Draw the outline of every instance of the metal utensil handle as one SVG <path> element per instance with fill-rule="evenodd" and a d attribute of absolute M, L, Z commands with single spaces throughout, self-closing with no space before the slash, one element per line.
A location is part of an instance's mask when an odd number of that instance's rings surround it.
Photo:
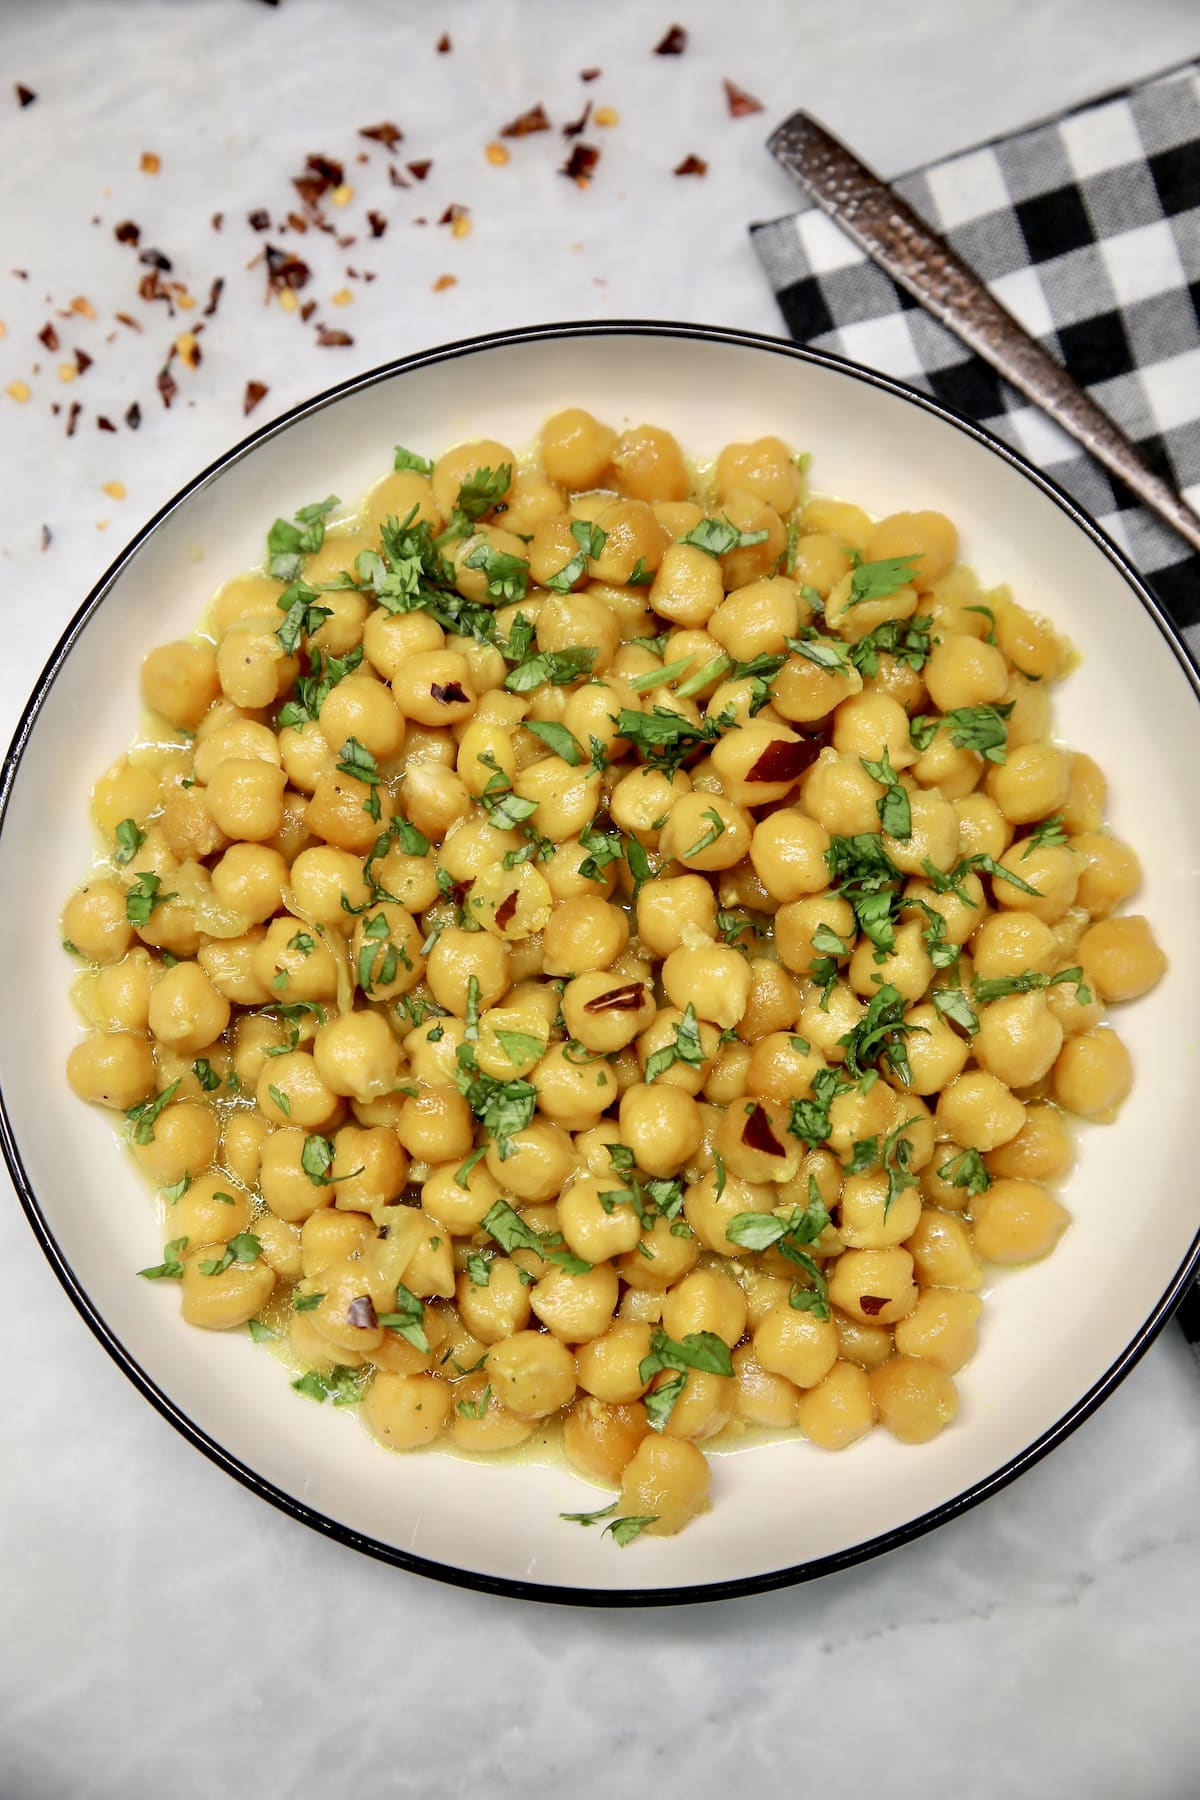
<path fill-rule="evenodd" d="M 1135 446 L 1050 354 L 1033 339 L 941 237 L 836 138 L 802 110 L 788 117 L 767 142 L 774 157 L 861 248 L 1017 389 L 1031 399 L 1174 528 L 1194 548 L 1200 551 L 1200 516 L 1151 469 Z"/>

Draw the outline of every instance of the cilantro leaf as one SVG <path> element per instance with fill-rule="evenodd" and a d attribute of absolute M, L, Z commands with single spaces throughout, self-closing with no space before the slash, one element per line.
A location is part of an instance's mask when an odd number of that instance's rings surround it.
<path fill-rule="evenodd" d="M 571 767 L 579 767 L 584 759 L 582 747 L 569 729 L 559 723 L 551 721 L 524 720 L 524 728 L 540 739 L 558 756 Z"/>
<path fill-rule="evenodd" d="M 394 455 L 394 471 L 413 471 L 427 476 L 432 473 L 433 465 L 432 461 L 402 446 L 396 445 Z"/>
<path fill-rule="evenodd" d="M 844 610 L 848 610 L 865 602 L 888 597 L 910 583 L 921 555 L 917 554 L 866 562 L 860 562 L 852 573 L 849 593 Z"/>
<path fill-rule="evenodd" d="M 126 818 L 117 824 L 115 834 L 119 846 L 113 854 L 113 862 L 119 866 L 126 866 L 137 853 L 145 841 L 146 833 L 140 829 L 132 818 Z"/>
<path fill-rule="evenodd" d="M 937 1176 L 957 1187 L 964 1188 L 970 1196 L 985 1192 L 991 1186 L 991 1177 L 984 1164 L 979 1150 L 975 1148 L 966 1148 L 937 1168 Z"/>
<path fill-rule="evenodd" d="M 741 532 L 725 515 L 718 518 L 704 518 L 680 539 L 681 543 L 693 546 L 716 558 L 736 548 L 750 546 L 766 541 L 769 535 L 767 528 L 754 532 Z"/>
<path fill-rule="evenodd" d="M 560 1513 L 559 1518 L 567 1522 L 573 1522 L 586 1527 L 600 1520 L 608 1518 L 615 1513 L 619 1504 L 619 1500 L 614 1500 L 608 1505 L 593 1512 L 571 1513 Z"/>
<path fill-rule="evenodd" d="M 552 590 L 561 594 L 569 593 L 575 585 L 588 571 L 589 560 L 595 560 L 601 555 L 608 535 L 601 527 L 587 520 L 577 519 L 571 523 L 571 532 L 579 548 L 569 561 L 558 572 L 547 579 L 544 585 Z"/>
<path fill-rule="evenodd" d="M 656 1522 L 660 1515 L 627 1515 L 614 1519 L 604 1530 L 603 1535 L 612 1535 L 619 1547 L 623 1548 L 632 1542 L 650 1525 Z"/>
<path fill-rule="evenodd" d="M 422 1353 L 429 1353 L 430 1344 L 424 1328 L 424 1307 L 422 1301 L 400 1282 L 397 1287 L 396 1310 L 378 1316 L 378 1325 L 394 1331 Z"/>
<path fill-rule="evenodd" d="M 1007 731 L 1006 722 L 1015 702 L 952 709 L 940 717 L 932 715 L 914 715 L 910 722 L 910 738 L 915 748 L 922 751 L 928 748 L 939 728 L 948 728 L 953 746 L 977 752 L 995 764 L 1005 764 L 1007 751 Z"/>
<path fill-rule="evenodd" d="M 181 1084 L 181 1078 L 177 1078 L 170 1085 L 159 1093 L 155 1099 L 142 1102 L 127 1110 L 126 1115 L 133 1125 L 132 1142 L 144 1146 L 154 1141 L 154 1126 L 161 1113 L 172 1100 Z"/>
<path fill-rule="evenodd" d="M 501 501 L 511 485 L 513 476 L 512 464 L 502 463 L 493 470 L 486 466 L 476 470 L 461 483 L 455 506 L 468 520 L 476 521 Z"/>
<path fill-rule="evenodd" d="M 506 603 L 514 603 L 524 599 L 527 592 L 530 566 L 527 560 L 499 550 L 486 540 L 480 540 L 463 560 L 463 567 L 485 573 L 488 596 Z"/>
<path fill-rule="evenodd" d="M 590 673 L 597 653 L 594 648 L 581 647 L 562 651 L 538 651 L 525 658 L 509 671 L 504 684 L 509 691 L 517 693 L 529 692 L 546 683 L 562 686 Z"/>
<path fill-rule="evenodd" d="M 891 764 L 886 745 L 879 760 L 860 757 L 860 763 L 869 776 L 885 788 L 885 793 L 875 802 L 883 832 L 899 840 L 909 839 L 912 833 L 911 807 L 907 790 L 901 784 L 898 776 Z"/>
<path fill-rule="evenodd" d="M 674 1041 L 649 1054 L 645 1067 L 644 1080 L 648 1085 L 677 1062 L 683 1062 L 691 1067 L 702 1068 L 707 1060 L 702 1045 L 697 1018 L 693 1004 L 689 1002 L 676 1028 Z"/>
<path fill-rule="evenodd" d="M 184 1271 L 181 1259 L 188 1246 L 189 1240 L 187 1235 L 168 1241 L 164 1247 L 164 1260 L 161 1264 L 136 1271 L 140 1276 L 148 1280 L 165 1279 L 182 1279 Z"/>
<path fill-rule="evenodd" d="M 149 921 L 151 914 L 157 907 L 177 898 L 175 892 L 164 894 L 160 892 L 161 876 L 147 871 L 137 873 L 133 883 L 126 893 L 126 917 L 133 926 L 145 926 Z"/>
<path fill-rule="evenodd" d="M 286 583 L 294 581 L 300 572 L 305 557 L 320 549 L 324 541 L 326 516 L 339 503 L 336 495 L 330 495 L 323 501 L 302 507 L 294 516 L 294 523 L 278 517 L 269 530 L 267 540 L 268 572 L 271 577 Z"/>

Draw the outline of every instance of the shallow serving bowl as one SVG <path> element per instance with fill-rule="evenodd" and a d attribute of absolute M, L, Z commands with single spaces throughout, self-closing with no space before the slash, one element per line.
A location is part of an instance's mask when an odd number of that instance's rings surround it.
<path fill-rule="evenodd" d="M 4 1153 L 30 1221 L 67 1292 L 109 1353 L 170 1422 L 229 1472 L 294 1517 L 386 1560 L 462 1584 L 543 1599 L 648 1603 L 719 1597 L 799 1580 L 877 1553 L 935 1526 L 1001 1486 L 1063 1438 L 1119 1382 L 1167 1318 L 1200 1251 L 1194 1190 L 1195 1020 L 1200 1014 L 1200 713 L 1197 678 L 1163 614 L 1115 550 L 1051 484 L 985 433 L 892 381 L 769 339 L 687 326 L 606 324 L 538 328 L 431 350 L 348 382 L 265 428 L 194 480 L 129 546 L 83 605 L 40 679 L 0 777 L 0 915 L 6 1004 L 0 1016 L 0 1126 Z M 1007 580 L 1026 607 L 1049 614 L 1081 651 L 1081 666 L 1056 694 L 1058 735 L 1095 756 L 1109 776 L 1111 826 L 1141 852 L 1147 881 L 1139 899 L 1171 961 L 1169 977 L 1119 1020 L 1136 1062 L 1137 1084 L 1115 1128 L 1082 1128 L 1080 1159 L 1064 1194 L 1075 1220 L 1050 1260 L 990 1283 L 979 1352 L 959 1378 L 962 1405 L 956 1424 L 928 1446 L 905 1448 L 880 1431 L 839 1457 L 790 1439 L 715 1457 L 712 1510 L 674 1540 L 642 1539 L 627 1549 L 557 1518 L 607 1501 L 563 1467 L 384 1453 L 348 1414 L 299 1399 L 280 1364 L 241 1334 L 205 1334 L 181 1323 L 175 1288 L 133 1277 L 162 1254 L 154 1208 L 105 1115 L 73 1100 L 62 1069 L 77 1032 L 56 909 L 90 862 L 89 785 L 131 739 L 139 714 L 137 667 L 151 645 L 189 633 L 218 580 L 258 561 L 270 519 L 332 490 L 353 502 L 386 468 L 397 440 L 429 453 L 471 436 L 525 443 L 551 410 L 581 404 L 619 426 L 648 419 L 671 428 L 694 455 L 711 455 L 726 441 L 773 433 L 814 454 L 813 486 L 880 512 L 936 506 L 958 522 L 965 555 L 988 584 Z"/>

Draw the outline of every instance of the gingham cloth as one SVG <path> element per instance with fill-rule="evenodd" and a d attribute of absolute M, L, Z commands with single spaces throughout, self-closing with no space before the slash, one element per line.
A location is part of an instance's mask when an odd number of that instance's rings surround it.
<path fill-rule="evenodd" d="M 1200 506 L 1200 62 L 898 179 L 893 184 L 921 216 L 945 237 L 1016 318 L 1056 356 L 1196 508 Z M 1200 661 L 1200 558 L 1062 432 L 903 291 L 816 208 L 750 229 L 793 339 L 891 374 L 985 424 L 1054 478 L 1091 513 L 1145 575 Z M 1200 1283 L 1193 1283 L 1179 1310 L 1180 1322 L 1200 1361 Z"/>
<path fill-rule="evenodd" d="M 893 185 L 985 281 L 999 300 L 1051 351 L 1139 446 L 1151 464 L 1200 508 L 1200 62 L 898 179 Z M 1046 471 L 1092 514 L 1143 573 L 1200 657 L 1200 558 L 1048 419 L 897 286 L 822 213 L 814 209 L 750 228 L 793 338 L 895 376 L 985 424 Z"/>

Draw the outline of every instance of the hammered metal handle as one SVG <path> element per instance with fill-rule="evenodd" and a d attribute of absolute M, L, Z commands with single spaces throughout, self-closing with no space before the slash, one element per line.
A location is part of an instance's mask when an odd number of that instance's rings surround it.
<path fill-rule="evenodd" d="M 1088 397 L 1060 363 L 1036 342 L 941 237 L 837 139 L 802 110 L 787 118 L 767 142 L 772 154 L 855 243 L 1013 386 L 1039 406 L 1194 548 L 1200 551 L 1200 517 L 1150 466 L 1113 420 Z"/>

